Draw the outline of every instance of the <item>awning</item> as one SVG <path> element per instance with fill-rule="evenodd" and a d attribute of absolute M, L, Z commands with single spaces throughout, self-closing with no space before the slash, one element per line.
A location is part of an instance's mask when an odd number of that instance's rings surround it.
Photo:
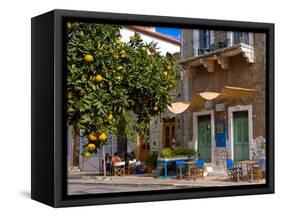
<path fill-rule="evenodd" d="M 252 94 L 256 92 L 256 90 L 252 89 L 248 89 L 244 88 L 236 87 L 225 86 L 221 92 L 220 93 L 214 92 L 203 92 L 198 94 L 189 102 L 179 102 L 173 103 L 168 107 L 169 111 L 175 114 L 179 114 L 183 112 L 189 108 L 193 106 L 197 106 L 202 104 L 206 102 L 207 101 L 217 99 L 231 99 L 251 96 Z"/>
<path fill-rule="evenodd" d="M 190 104 L 189 102 L 175 102 L 177 103 L 172 103 L 172 105 L 168 107 L 169 111 L 170 111 L 175 114 L 179 114 L 185 111 L 185 110 L 189 108 Z"/>

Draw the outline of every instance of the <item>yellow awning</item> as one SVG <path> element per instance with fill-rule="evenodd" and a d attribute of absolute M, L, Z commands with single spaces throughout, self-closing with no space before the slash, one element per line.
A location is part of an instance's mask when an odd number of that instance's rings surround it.
<path fill-rule="evenodd" d="M 256 90 L 252 89 L 248 89 L 244 88 L 236 87 L 225 86 L 221 93 L 220 94 L 218 98 L 221 99 L 228 99 L 244 97 L 248 97 L 252 95 L 252 94 L 256 92 Z"/>
<path fill-rule="evenodd" d="M 180 102 L 172 103 L 172 105 L 168 107 L 169 111 L 175 114 L 179 114 L 183 112 L 189 108 L 189 107 L 201 105 L 202 104 L 209 100 L 220 99 L 231 99 L 245 97 L 251 96 L 252 94 L 256 92 L 256 90 L 252 89 L 248 89 L 239 87 L 235 87 L 225 86 L 221 92 L 220 93 L 214 92 L 203 92 L 198 94 L 189 102 Z"/>

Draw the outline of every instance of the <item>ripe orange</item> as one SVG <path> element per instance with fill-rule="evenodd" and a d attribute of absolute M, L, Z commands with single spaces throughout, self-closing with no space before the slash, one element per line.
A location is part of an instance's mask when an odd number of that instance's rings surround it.
<path fill-rule="evenodd" d="M 93 55 L 89 54 L 87 54 L 84 56 L 84 60 L 87 62 L 91 62 L 95 60 L 94 59 Z"/>
<path fill-rule="evenodd" d="M 101 133 L 98 138 L 99 138 L 100 141 L 104 141 L 108 138 L 107 137 L 105 133 Z"/>
<path fill-rule="evenodd" d="M 117 65 L 117 71 L 119 71 L 123 69 L 123 66 L 119 65 L 118 67 Z"/>
<path fill-rule="evenodd" d="M 93 133 L 89 135 L 89 139 L 92 143 L 93 142 L 97 140 L 97 138 Z"/>
<path fill-rule="evenodd" d="M 68 91 L 67 94 L 67 99 L 72 99 L 73 96 L 72 91 Z"/>
<path fill-rule="evenodd" d="M 171 70 L 172 66 L 171 65 L 167 65 L 166 69 L 167 67 L 167 70 Z"/>
<path fill-rule="evenodd" d="M 117 45 L 120 45 L 124 42 L 122 40 L 118 39 L 116 40 L 115 41 L 116 46 Z"/>
<path fill-rule="evenodd" d="M 123 49 L 120 53 L 120 54 L 122 58 L 126 57 L 126 51 L 124 50 Z"/>
<path fill-rule="evenodd" d="M 116 78 L 119 82 L 120 81 L 124 78 L 121 76 L 116 76 Z"/>
<path fill-rule="evenodd" d="M 111 114 L 110 113 L 107 117 L 107 120 L 110 121 L 113 119 L 113 115 Z"/>
<path fill-rule="evenodd" d="M 168 72 L 166 71 L 163 72 L 165 78 L 166 77 L 168 76 Z"/>
<path fill-rule="evenodd" d="M 87 151 L 86 151 L 84 152 L 83 153 L 84 157 L 88 159 L 91 157 L 91 153 Z"/>
<path fill-rule="evenodd" d="M 101 82 L 103 79 L 104 78 L 100 75 L 97 75 L 95 78 L 96 83 L 97 82 Z"/>
<path fill-rule="evenodd" d="M 67 29 L 70 30 L 72 29 L 72 25 L 71 22 L 67 22 Z"/>
<path fill-rule="evenodd" d="M 141 51 L 146 53 L 147 52 L 147 48 L 145 47 L 141 47 Z"/>
<path fill-rule="evenodd" d="M 154 111 L 157 111 L 158 110 L 158 106 L 156 104 L 153 108 Z"/>
<path fill-rule="evenodd" d="M 90 150 L 94 150 L 96 146 L 94 145 L 96 144 L 90 143 L 87 145 L 87 148 Z"/>

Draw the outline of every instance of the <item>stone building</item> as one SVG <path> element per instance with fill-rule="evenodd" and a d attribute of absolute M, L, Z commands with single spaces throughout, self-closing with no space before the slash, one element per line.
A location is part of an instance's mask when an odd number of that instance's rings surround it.
<path fill-rule="evenodd" d="M 207 101 L 198 106 L 194 106 L 177 115 L 178 131 L 178 138 L 182 144 L 187 144 L 198 151 L 200 158 L 204 159 L 209 166 L 216 170 L 224 170 L 225 158 L 231 158 L 237 161 L 247 159 L 255 159 L 264 158 L 265 154 L 265 105 L 266 53 L 265 34 L 259 33 L 239 32 L 217 31 L 207 30 L 185 29 L 182 31 L 181 54 L 181 65 L 184 71 L 181 86 L 181 101 L 192 101 L 197 94 L 204 92 L 219 92 L 226 86 L 255 89 L 257 91 L 252 96 L 236 98 L 235 96 L 224 99 Z"/>

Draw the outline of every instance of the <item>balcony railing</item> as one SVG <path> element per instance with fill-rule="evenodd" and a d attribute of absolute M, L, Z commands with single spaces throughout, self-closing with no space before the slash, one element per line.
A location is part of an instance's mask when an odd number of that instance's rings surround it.
<path fill-rule="evenodd" d="M 196 67 L 201 66 L 205 67 L 208 72 L 213 72 L 215 69 L 215 64 L 219 65 L 222 69 L 227 70 L 229 67 L 229 58 L 233 57 L 237 55 L 242 54 L 243 58 L 249 63 L 254 63 L 254 50 L 253 46 L 247 44 L 241 43 L 234 44 L 229 46 L 226 43 L 217 47 L 213 50 L 204 50 L 204 53 L 202 54 L 185 59 L 182 60 L 181 63 L 187 71 L 190 76 L 193 76 L 196 71 Z"/>
<path fill-rule="evenodd" d="M 198 48 L 198 55 L 204 54 L 210 52 L 212 52 L 216 50 L 228 47 L 230 45 L 230 41 L 231 40 L 227 39 L 221 42 L 211 44 L 208 48 Z"/>

